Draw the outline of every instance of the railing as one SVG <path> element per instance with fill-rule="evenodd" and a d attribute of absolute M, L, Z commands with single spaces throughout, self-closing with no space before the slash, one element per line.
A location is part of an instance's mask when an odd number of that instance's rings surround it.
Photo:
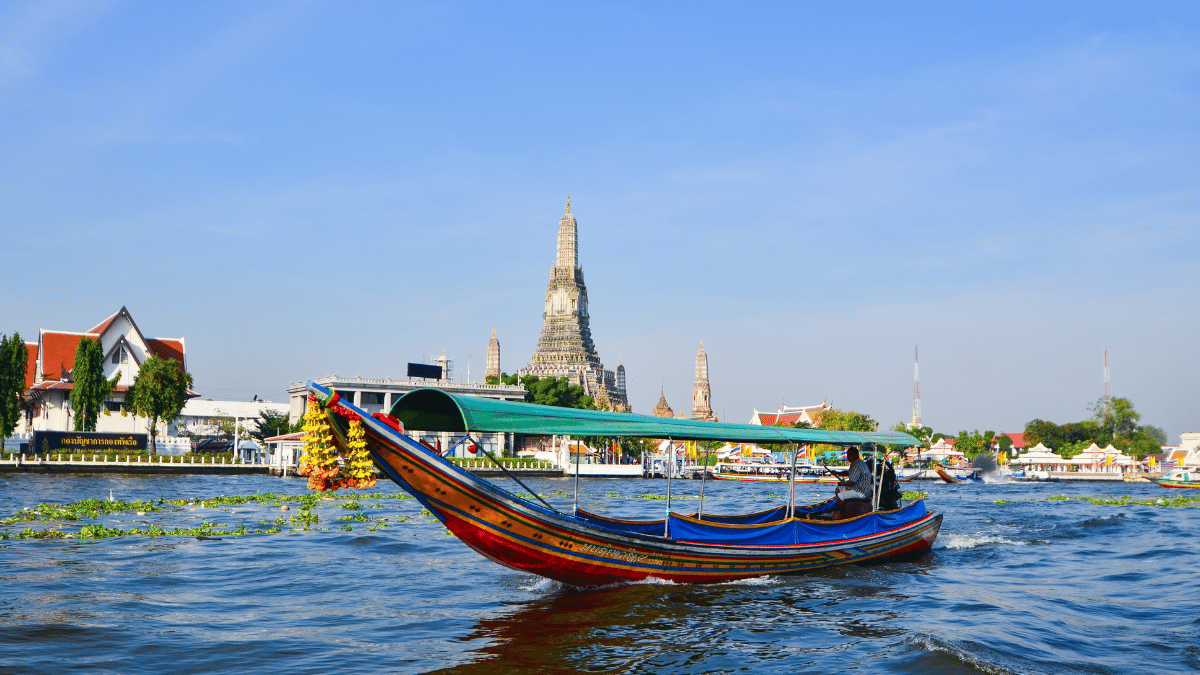
<path fill-rule="evenodd" d="M 252 464 L 237 461 L 233 458 L 201 455 L 189 456 L 155 455 L 112 455 L 113 459 L 108 459 L 109 455 L 60 453 L 21 455 L 17 453 L 4 453 L 0 458 L 4 463 L 17 464 L 43 463 L 56 464 L 77 464 L 86 463 L 112 465 L 205 465 L 247 466 Z"/>
<path fill-rule="evenodd" d="M 508 462 L 501 462 L 505 469 L 521 471 L 540 470 L 553 470 L 556 468 L 551 463 L 541 460 L 526 460 L 528 461 Z M 479 459 L 451 459 L 452 462 L 461 468 L 470 469 L 496 469 L 496 465 L 489 460 Z"/>

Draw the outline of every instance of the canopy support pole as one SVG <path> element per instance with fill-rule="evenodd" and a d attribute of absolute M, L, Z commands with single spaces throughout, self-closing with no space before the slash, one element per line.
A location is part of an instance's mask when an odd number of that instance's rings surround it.
<path fill-rule="evenodd" d="M 702 519 L 705 490 L 706 477 L 708 472 L 707 468 L 711 447 L 711 441 L 706 442 L 706 446 L 705 462 L 702 471 L 702 482 L 698 512 L 697 517 L 698 521 Z"/>
<path fill-rule="evenodd" d="M 664 464 L 664 469 L 667 474 L 667 491 L 666 506 L 664 522 L 664 538 L 669 538 L 670 508 L 672 494 L 671 490 L 672 482 L 671 484 L 672 477 L 675 467 L 675 454 L 672 440 L 668 437 L 668 446 L 666 456 L 667 461 Z"/>
<path fill-rule="evenodd" d="M 573 515 L 577 515 L 578 508 L 579 486 L 580 457 L 581 453 L 578 447 L 576 447 L 574 492 L 574 496 Z M 567 447 L 569 453 L 570 451 L 570 447 L 569 436 L 564 436 L 567 440 Z"/>
<path fill-rule="evenodd" d="M 787 513 L 787 517 L 790 519 L 794 517 L 795 489 L 795 485 L 797 458 L 798 455 L 796 443 L 791 443 L 792 457 L 789 485 L 789 503 Z"/>
<path fill-rule="evenodd" d="M 482 444 L 476 443 L 480 450 L 509 478 L 513 480 L 532 495 L 545 506 L 553 512 L 560 513 L 555 509 L 533 490 L 530 488 L 500 463 L 496 457 L 489 451 L 483 448 Z"/>
<path fill-rule="evenodd" d="M 874 464 L 873 476 L 874 482 L 873 481 L 872 510 L 878 510 L 882 481 L 882 473 L 878 446 L 876 446 L 873 452 Z"/>

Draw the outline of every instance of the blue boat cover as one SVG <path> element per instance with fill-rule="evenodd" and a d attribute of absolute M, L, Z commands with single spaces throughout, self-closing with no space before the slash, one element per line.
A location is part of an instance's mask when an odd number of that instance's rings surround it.
<path fill-rule="evenodd" d="M 680 541 L 726 545 L 771 546 L 787 546 L 849 540 L 873 535 L 907 525 L 926 516 L 926 511 L 923 500 L 918 500 L 902 509 L 890 512 L 875 512 L 846 521 L 810 521 L 798 518 L 780 522 L 759 524 L 730 524 L 697 519 L 672 513 L 670 517 L 670 538 Z"/>

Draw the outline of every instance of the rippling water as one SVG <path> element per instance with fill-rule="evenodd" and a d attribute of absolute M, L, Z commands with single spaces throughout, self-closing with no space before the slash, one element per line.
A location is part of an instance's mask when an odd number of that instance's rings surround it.
<path fill-rule="evenodd" d="M 931 508 L 947 514 L 938 546 L 917 562 L 841 567 L 816 573 L 710 586 L 640 584 L 581 592 L 500 567 L 467 549 L 410 499 L 360 499 L 371 522 L 349 522 L 354 532 L 336 531 L 347 510 L 332 502 L 317 509 L 322 518 L 313 531 L 200 540 L 181 537 L 0 541 L 0 673 L 72 672 L 417 673 L 444 670 L 487 673 L 526 671 L 682 673 L 726 672 L 1043 673 L 1195 672 L 1200 669 L 1200 509 L 1045 500 L 1052 495 L 1130 494 L 1144 499 L 1179 495 L 1152 484 L 923 484 Z M 71 502 L 85 498 L 150 499 L 304 491 L 298 480 L 261 477 L 154 477 L 0 475 L 0 518 L 41 502 Z M 100 519 L 108 527 L 191 527 L 205 521 L 234 526 L 279 518 L 279 507 L 249 504 L 235 507 L 174 507 L 142 516 L 126 513 Z M 640 496 L 665 493 L 664 481 L 584 480 L 580 506 L 607 514 L 649 517 L 661 515 L 665 503 Z M 785 487 L 709 482 L 704 511 L 733 513 L 780 503 Z M 564 479 L 526 481 L 556 505 L 570 506 L 573 483 Z M 830 494 L 829 486 L 800 486 L 800 497 L 813 502 Z M 690 495 L 700 483 L 680 480 L 672 491 Z M 694 499 L 676 503 L 676 510 L 695 510 Z M 29 526 L 3 525 L 9 533 Z"/>

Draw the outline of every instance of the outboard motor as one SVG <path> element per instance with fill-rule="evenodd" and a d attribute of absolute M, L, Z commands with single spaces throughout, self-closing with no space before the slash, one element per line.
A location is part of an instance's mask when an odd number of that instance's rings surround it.
<path fill-rule="evenodd" d="M 891 462 L 884 462 L 881 483 L 879 510 L 884 511 L 897 510 L 900 506 L 900 501 L 902 497 L 902 492 L 899 484 L 896 479 L 896 475 Z"/>

